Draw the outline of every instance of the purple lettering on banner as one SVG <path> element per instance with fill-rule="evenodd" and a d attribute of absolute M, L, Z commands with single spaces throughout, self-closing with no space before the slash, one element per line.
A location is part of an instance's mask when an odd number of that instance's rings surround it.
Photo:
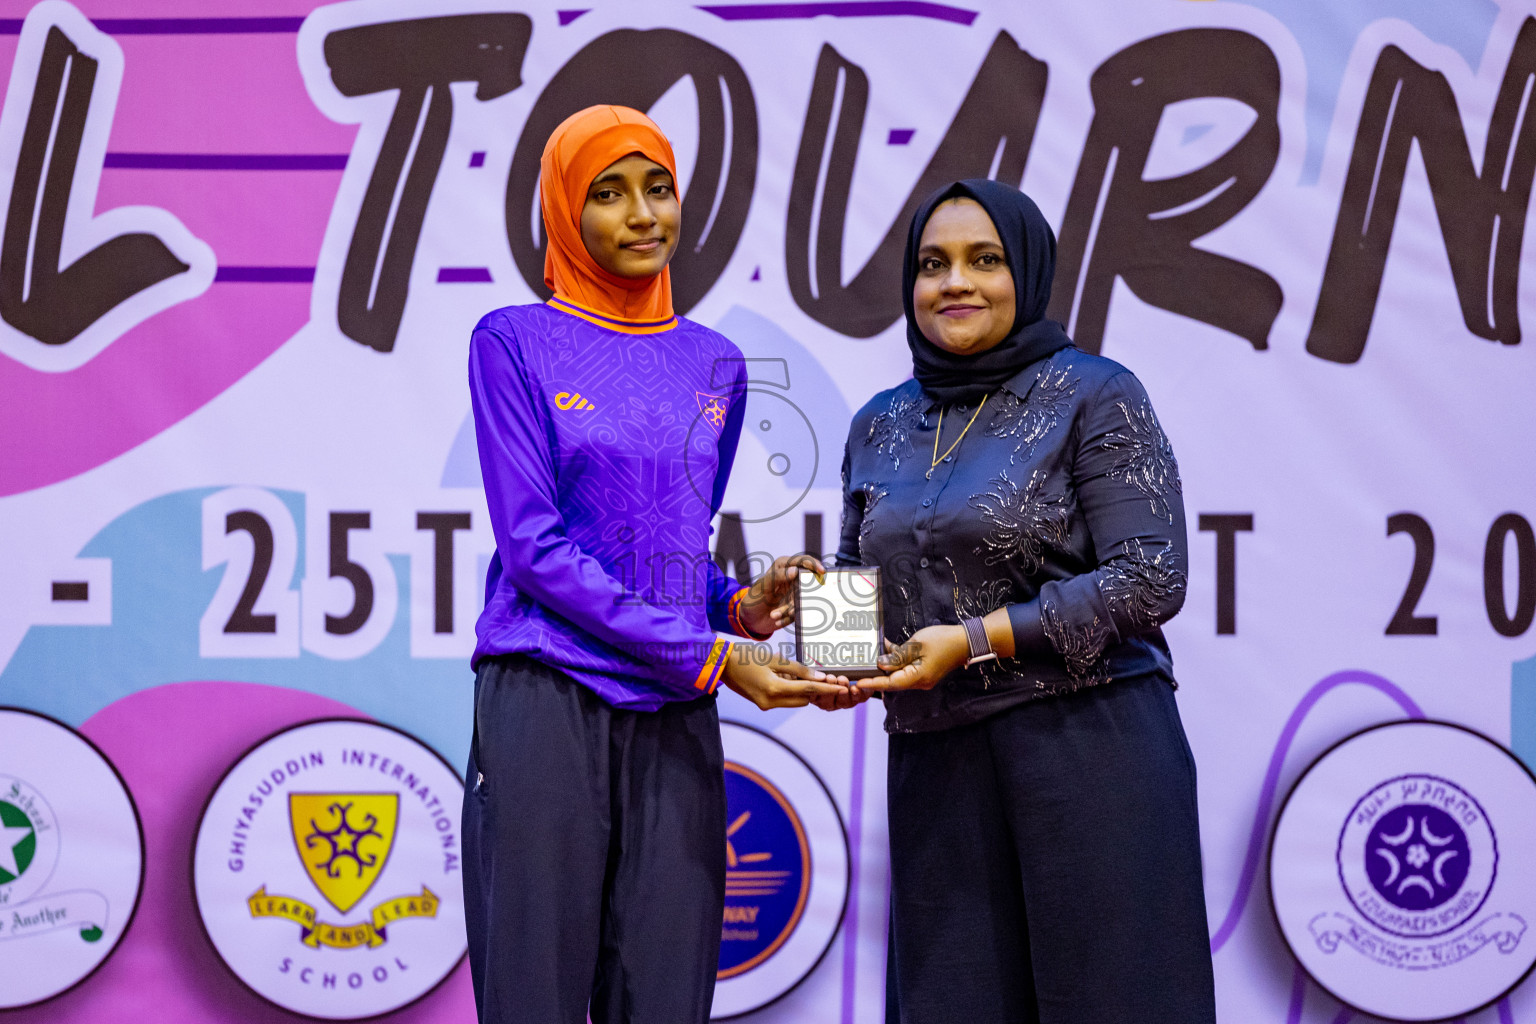
<path fill-rule="evenodd" d="M 915 133 L 915 129 L 891 129 L 888 134 L 888 145 L 899 145 L 903 146 L 910 143 Z"/>
<path fill-rule="evenodd" d="M 928 18 L 970 26 L 979 12 L 920 0 L 831 0 L 831 2 L 739 4 L 725 5 L 699 5 L 699 9 L 725 20 L 763 20 L 806 19 L 820 16 L 843 17 L 911 17 Z"/>
<path fill-rule="evenodd" d="M 589 13 L 590 9 L 575 9 L 571 10 L 563 10 L 557 11 L 558 23 L 561 27 L 567 26 L 575 21 L 583 15 Z"/>
<path fill-rule="evenodd" d="M 304 17 L 235 17 L 181 18 L 152 18 L 96 19 L 94 23 L 103 31 L 115 35 L 191 35 L 214 34 L 278 34 L 297 33 L 303 22 Z"/>
<path fill-rule="evenodd" d="M 480 267 L 443 267 L 438 270 L 437 283 L 493 283 L 493 278 L 488 268 Z"/>
<path fill-rule="evenodd" d="M 310 283 L 314 281 L 314 267 L 280 266 L 222 266 L 216 271 L 215 282 L 276 283 Z"/>
<path fill-rule="evenodd" d="M 241 154 L 108 152 L 105 157 L 103 167 L 113 169 L 193 170 L 245 170 L 278 171 L 345 170 L 348 158 L 347 154 Z"/>

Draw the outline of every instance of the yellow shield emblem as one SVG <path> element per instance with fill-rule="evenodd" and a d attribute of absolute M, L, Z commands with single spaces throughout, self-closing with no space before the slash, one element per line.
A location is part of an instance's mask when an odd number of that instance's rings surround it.
<path fill-rule="evenodd" d="M 291 831 L 300 858 L 311 881 L 330 904 L 343 914 L 359 903 L 380 876 L 387 861 L 396 834 L 399 808 L 399 793 L 289 793 Z"/>

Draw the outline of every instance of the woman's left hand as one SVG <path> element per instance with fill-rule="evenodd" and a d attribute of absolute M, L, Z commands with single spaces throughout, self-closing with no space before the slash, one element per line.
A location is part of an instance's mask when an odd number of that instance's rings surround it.
<path fill-rule="evenodd" d="M 794 603 L 793 598 L 797 574 L 802 569 L 816 573 L 820 581 L 827 572 L 821 561 L 807 554 L 777 557 L 769 570 L 753 584 L 741 604 L 741 617 L 744 624 L 754 633 L 765 636 L 794 623 Z"/>
<path fill-rule="evenodd" d="M 923 690 L 931 689 L 968 660 L 970 649 L 963 627 L 956 625 L 934 625 L 918 630 L 906 643 L 894 648 L 878 662 L 887 675 L 856 681 L 857 688 L 864 691 Z"/>

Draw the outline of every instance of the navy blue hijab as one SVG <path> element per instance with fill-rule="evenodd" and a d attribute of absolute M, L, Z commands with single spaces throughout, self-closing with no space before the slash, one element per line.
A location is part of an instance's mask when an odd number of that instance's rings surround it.
<path fill-rule="evenodd" d="M 1034 201 L 1014 187 L 988 179 L 966 179 L 945 187 L 932 194 L 916 211 L 909 231 L 903 274 L 902 292 L 908 343 L 913 355 L 914 376 L 926 393 L 944 404 L 976 400 L 1000 387 L 1024 367 L 1072 343 L 1061 324 L 1045 317 L 1055 268 L 1056 238 Z M 919 330 L 914 316 L 913 295 L 920 241 L 928 219 L 942 202 L 959 197 L 974 199 L 987 212 L 997 230 L 1013 280 L 1015 295 L 1015 318 L 1011 331 L 997 346 L 979 354 L 963 356 L 950 353 L 931 343 Z"/>

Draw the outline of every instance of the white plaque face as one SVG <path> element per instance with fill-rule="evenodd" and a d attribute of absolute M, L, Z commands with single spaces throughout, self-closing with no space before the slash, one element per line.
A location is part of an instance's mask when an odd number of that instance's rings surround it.
<path fill-rule="evenodd" d="M 796 594 L 796 656 L 805 665 L 854 678 L 863 678 L 880 674 L 876 660 L 882 652 L 883 638 L 881 607 L 880 570 L 876 567 L 843 567 L 827 569 L 824 582 L 819 582 L 813 573 L 800 571 Z"/>

